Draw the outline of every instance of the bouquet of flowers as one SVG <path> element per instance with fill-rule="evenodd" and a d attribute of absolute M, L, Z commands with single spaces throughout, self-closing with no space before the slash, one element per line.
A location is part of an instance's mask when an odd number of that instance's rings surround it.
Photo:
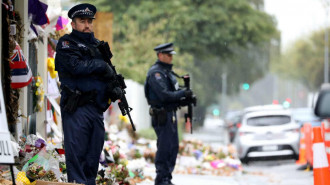
<path fill-rule="evenodd" d="M 130 178 L 131 177 L 135 178 L 136 177 L 143 179 L 144 178 L 144 174 L 143 170 L 146 165 L 146 160 L 143 158 L 138 159 L 130 160 L 127 165 L 127 168 L 129 171 Z"/>
<path fill-rule="evenodd" d="M 54 172 L 50 170 L 49 171 L 48 170 L 44 176 L 43 176 L 42 180 L 46 181 L 57 182 L 58 182 L 58 181 Z"/>
<path fill-rule="evenodd" d="M 120 185 L 129 185 L 128 179 L 129 175 L 128 171 L 125 165 L 118 164 L 120 165 L 115 164 L 111 164 L 111 165 L 103 170 L 99 171 L 98 175 L 96 179 L 96 184 L 109 185 L 117 184 Z"/>
<path fill-rule="evenodd" d="M 44 170 L 44 168 L 36 163 L 31 162 L 29 165 L 28 169 L 26 173 L 27 178 L 31 181 L 31 182 L 41 178 L 46 175 L 46 170 Z"/>
<path fill-rule="evenodd" d="M 104 169 L 98 172 L 98 174 L 96 180 L 96 184 L 105 185 L 113 185 L 115 182 L 115 177 L 112 173 L 111 175 L 111 169 L 109 168 L 105 168 L 107 169 Z"/>
<path fill-rule="evenodd" d="M 15 157 L 15 162 L 19 165 L 16 165 L 17 169 L 20 170 L 23 168 L 24 164 L 28 161 L 34 156 L 38 153 L 39 153 L 41 149 L 43 149 L 47 145 L 45 141 L 41 138 L 40 138 L 33 134 L 26 136 L 22 136 L 20 137 L 20 141 L 18 142 L 19 146 L 19 155 L 16 159 Z"/>
<path fill-rule="evenodd" d="M 125 165 L 121 165 L 121 164 L 119 165 L 114 165 L 110 166 L 111 168 L 111 173 L 114 174 L 114 175 L 116 179 L 116 183 L 117 181 L 119 185 L 129 185 L 128 181 L 127 180 L 128 175 L 129 177 L 128 171 Z"/>
<path fill-rule="evenodd" d="M 32 83 L 32 87 L 34 98 L 33 105 L 35 113 L 36 112 L 41 112 L 43 107 L 44 96 L 43 81 L 41 77 L 39 76 L 37 76 L 33 78 Z"/>

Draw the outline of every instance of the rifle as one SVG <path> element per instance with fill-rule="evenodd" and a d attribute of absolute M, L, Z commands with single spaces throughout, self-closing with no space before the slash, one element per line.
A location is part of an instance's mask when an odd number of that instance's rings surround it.
<path fill-rule="evenodd" d="M 193 131 L 192 125 L 193 119 L 193 106 L 196 106 L 197 100 L 195 96 L 189 98 L 185 101 L 188 102 L 188 111 L 189 112 L 185 113 L 185 121 L 187 124 L 188 120 L 190 123 L 190 130 L 192 135 Z M 191 90 L 190 87 L 190 77 L 188 73 L 187 75 L 185 75 L 181 77 L 184 81 L 184 86 L 186 89 L 187 90 Z M 188 119 L 189 117 L 189 120 Z"/>
<path fill-rule="evenodd" d="M 123 93 L 122 92 L 123 96 L 119 99 L 118 105 L 123 116 L 127 115 L 128 116 L 132 127 L 135 132 L 136 130 L 136 129 L 131 117 L 130 113 L 133 109 L 130 107 L 129 106 L 125 95 L 126 93 L 124 89 L 128 88 L 127 87 L 125 83 L 124 78 L 121 74 L 117 74 L 115 67 L 112 63 L 111 61 L 112 55 L 108 42 L 100 41 L 100 42 L 97 46 L 97 47 L 101 53 L 104 59 L 109 65 L 113 70 L 115 74 L 115 83 L 118 88 L 119 86 Z"/>

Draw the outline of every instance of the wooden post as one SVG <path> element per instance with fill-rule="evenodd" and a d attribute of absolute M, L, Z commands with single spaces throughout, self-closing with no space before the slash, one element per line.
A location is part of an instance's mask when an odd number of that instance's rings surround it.
<path fill-rule="evenodd" d="M 113 14 L 108 12 L 97 12 L 95 18 L 96 18 L 94 22 L 94 30 L 95 36 L 97 39 L 106 41 L 109 43 L 110 47 L 112 46 L 113 38 L 112 30 L 113 18 Z"/>

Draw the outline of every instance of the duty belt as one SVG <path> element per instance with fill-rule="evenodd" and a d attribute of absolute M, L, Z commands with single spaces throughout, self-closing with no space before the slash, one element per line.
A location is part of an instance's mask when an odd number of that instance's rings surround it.
<path fill-rule="evenodd" d="M 95 98 L 97 93 L 94 89 L 94 91 L 81 92 L 77 90 L 73 90 L 68 87 L 69 86 L 64 86 L 63 89 L 68 95 L 67 99 L 65 102 L 64 110 L 70 113 L 74 113 L 76 111 L 77 107 L 82 106 L 88 103 L 95 103 Z"/>
<path fill-rule="evenodd" d="M 173 123 L 177 123 L 176 122 L 175 110 L 171 110 L 169 111 L 163 108 L 156 108 L 150 107 L 149 112 L 149 113 L 155 120 L 157 124 L 161 126 L 166 124 L 166 123 L 168 119 L 167 116 L 169 115 L 166 113 L 170 112 L 174 113 L 172 114 L 172 118 L 171 122 Z M 172 127 L 173 131 L 174 133 L 175 131 Z"/>

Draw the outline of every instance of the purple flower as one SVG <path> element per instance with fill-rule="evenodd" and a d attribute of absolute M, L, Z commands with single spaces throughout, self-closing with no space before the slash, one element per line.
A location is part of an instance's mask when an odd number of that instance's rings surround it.
<path fill-rule="evenodd" d="M 46 142 L 42 139 L 41 140 L 40 138 L 36 140 L 35 145 L 36 147 L 41 148 L 44 146 L 46 146 Z"/>

